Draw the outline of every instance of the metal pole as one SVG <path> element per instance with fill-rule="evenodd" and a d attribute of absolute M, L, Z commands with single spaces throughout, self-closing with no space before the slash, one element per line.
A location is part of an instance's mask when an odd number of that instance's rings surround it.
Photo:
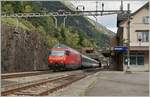
<path fill-rule="evenodd" d="M 54 15 L 55 23 L 55 28 L 57 28 L 57 19 Z"/>
<path fill-rule="evenodd" d="M 127 51 L 128 61 L 127 70 L 126 70 L 127 72 L 130 67 L 130 4 L 128 4 L 128 53 Z"/>
<path fill-rule="evenodd" d="M 18 20 L 18 16 L 16 19 L 16 23 L 17 23 L 15 28 L 15 32 L 19 32 L 17 31 L 18 29 L 18 22 L 19 24 Z"/>
<path fill-rule="evenodd" d="M 123 11 L 123 0 L 121 0 L 121 3 L 120 10 Z"/>
<path fill-rule="evenodd" d="M 98 1 L 96 1 L 96 14 L 97 16 L 98 5 Z"/>
<path fill-rule="evenodd" d="M 102 8 L 101 17 L 103 15 L 104 7 L 104 3 L 102 3 Z"/>
<path fill-rule="evenodd" d="M 96 20 L 95 25 L 97 29 L 97 16 L 94 16 L 94 17 Z"/>
<path fill-rule="evenodd" d="M 65 16 L 64 19 L 64 28 L 65 26 L 65 21 L 66 23 L 67 16 Z"/>

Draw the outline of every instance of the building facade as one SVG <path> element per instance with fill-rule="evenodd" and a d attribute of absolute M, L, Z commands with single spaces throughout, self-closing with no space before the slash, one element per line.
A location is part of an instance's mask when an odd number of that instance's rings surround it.
<path fill-rule="evenodd" d="M 150 46 L 149 39 L 149 30 L 150 26 L 149 21 L 150 23 L 149 12 L 149 3 L 146 3 L 146 4 L 137 10 L 136 12 L 132 13 L 131 17 L 130 26 L 130 68 L 128 68 L 132 71 L 148 71 L 149 69 L 149 44 Z M 124 18 L 121 19 L 121 16 L 118 15 L 117 22 L 118 29 L 117 34 L 116 41 L 117 39 L 117 45 L 120 46 L 128 46 L 128 20 Z M 117 57 L 116 61 L 118 62 L 117 64 L 121 65 L 120 68 L 125 69 L 125 68 L 127 64 L 127 60 L 126 62 L 127 57 L 127 53 L 116 52 L 116 54 L 115 54 Z M 124 15 L 125 17 L 127 16 L 125 15 Z"/>

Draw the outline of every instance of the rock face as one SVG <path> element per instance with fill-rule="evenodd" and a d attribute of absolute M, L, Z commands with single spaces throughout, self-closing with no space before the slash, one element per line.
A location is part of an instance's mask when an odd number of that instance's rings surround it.
<path fill-rule="evenodd" d="M 16 33 L 15 28 L 15 27 L 10 26 L 2 24 L 1 29 L 2 33 L 1 34 L 1 65 L 2 63 L 1 68 L 2 73 L 15 72 L 28 71 L 37 70 L 48 69 L 48 64 L 47 60 L 48 52 L 48 48 L 45 41 L 44 40 L 39 33 L 35 32 L 31 32 L 25 31 L 21 29 L 18 29 Z"/>

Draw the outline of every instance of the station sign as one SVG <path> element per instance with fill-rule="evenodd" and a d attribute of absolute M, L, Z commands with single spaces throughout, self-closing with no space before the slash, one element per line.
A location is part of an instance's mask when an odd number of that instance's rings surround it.
<path fill-rule="evenodd" d="M 125 52 L 129 49 L 125 46 L 115 46 L 114 49 L 114 51 L 118 51 Z"/>

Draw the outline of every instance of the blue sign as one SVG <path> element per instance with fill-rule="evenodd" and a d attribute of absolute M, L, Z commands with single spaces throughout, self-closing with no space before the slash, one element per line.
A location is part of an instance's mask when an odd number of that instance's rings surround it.
<path fill-rule="evenodd" d="M 123 52 L 128 50 L 128 48 L 124 46 L 115 46 L 114 49 L 116 51 L 122 51 Z"/>

